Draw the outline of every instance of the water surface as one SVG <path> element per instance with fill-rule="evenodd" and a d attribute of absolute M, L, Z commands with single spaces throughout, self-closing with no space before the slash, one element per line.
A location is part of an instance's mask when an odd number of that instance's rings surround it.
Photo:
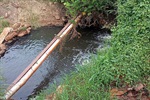
<path fill-rule="evenodd" d="M 33 75 L 29 80 L 13 97 L 16 100 L 27 100 L 28 96 L 35 94 L 40 91 L 40 90 L 45 88 L 56 80 L 60 79 L 63 77 L 64 73 L 66 74 L 75 69 L 76 64 L 84 64 L 89 61 L 90 57 L 91 57 L 91 53 L 96 53 L 97 49 L 98 48 L 102 48 L 104 42 L 104 38 L 108 37 L 109 35 L 106 31 L 102 30 L 101 31 L 93 29 L 85 29 L 87 30 L 83 30 L 80 32 L 84 35 L 82 37 L 78 39 L 70 40 L 66 41 L 62 48 L 61 53 L 59 47 L 55 49 L 52 53 L 42 65 Z M 4 56 L 0 58 L 1 64 L 0 62 L 0 67 L 2 67 L 3 75 L 6 81 L 7 85 L 11 84 L 17 77 L 32 61 L 46 46 L 53 38 L 62 28 L 63 27 L 42 27 L 32 31 L 30 35 L 21 38 L 17 40 L 14 44 L 10 45 L 7 51 Z"/>

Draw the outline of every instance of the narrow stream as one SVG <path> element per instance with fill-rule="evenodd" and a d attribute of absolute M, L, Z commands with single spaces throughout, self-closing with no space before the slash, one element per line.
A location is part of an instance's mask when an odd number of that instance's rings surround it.
<path fill-rule="evenodd" d="M 98 48 L 102 48 L 104 43 L 105 38 L 109 38 L 111 36 L 104 30 L 87 29 L 80 32 L 84 35 L 81 38 L 72 40 L 68 40 L 63 47 L 60 53 L 59 48 L 59 47 L 55 50 L 52 53 L 48 58 L 42 65 L 33 75 L 29 80 L 12 98 L 16 100 L 27 100 L 30 95 L 34 95 L 35 94 L 41 90 L 47 87 L 56 80 L 58 80 L 62 78 L 64 74 L 66 74 L 74 70 L 76 65 L 87 63 L 91 56 L 91 53 L 96 53 L 96 52 Z M 17 77 L 32 61 L 46 46 L 53 38 L 62 28 L 63 27 L 42 27 L 32 31 L 30 35 L 21 38 L 17 40 L 14 44 L 10 45 L 7 51 L 4 56 L 0 58 L 0 66 L 1 68 L 7 85 L 11 84 Z"/>

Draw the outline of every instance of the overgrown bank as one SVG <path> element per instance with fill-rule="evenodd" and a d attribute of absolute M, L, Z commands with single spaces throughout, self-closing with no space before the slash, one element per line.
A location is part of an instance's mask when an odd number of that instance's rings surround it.
<path fill-rule="evenodd" d="M 133 87 L 139 83 L 146 84 L 141 88 L 146 90 L 145 94 L 138 95 L 139 91 L 137 91 L 137 95 L 133 95 L 132 91 L 131 93 L 135 99 L 140 99 L 144 98 L 149 99 L 150 83 L 150 47 L 150 26 L 149 28 L 150 22 L 149 23 L 150 15 L 150 0 L 117 0 L 117 14 L 118 12 L 117 21 L 117 26 L 112 29 L 113 33 L 112 34 L 112 38 L 110 42 L 111 43 L 111 47 L 104 50 L 99 51 L 96 58 L 93 58 L 90 63 L 84 66 L 80 66 L 78 69 L 65 79 L 62 86 L 62 93 L 53 93 L 47 98 L 50 99 L 54 98 L 60 100 L 69 100 L 67 99 L 76 100 L 86 100 L 91 99 L 96 100 L 100 100 L 107 99 L 105 100 L 113 99 L 110 91 L 114 88 L 118 88 L 127 89 Z M 121 95 L 122 97 L 117 96 L 119 100 L 120 99 L 126 98 L 130 100 L 132 96 L 128 96 L 128 91 Z M 36 98 L 40 100 L 45 98 L 45 94 L 41 93 L 40 98 Z M 132 88 L 135 92 L 134 88 Z M 115 97 L 117 95 L 112 96 Z"/>

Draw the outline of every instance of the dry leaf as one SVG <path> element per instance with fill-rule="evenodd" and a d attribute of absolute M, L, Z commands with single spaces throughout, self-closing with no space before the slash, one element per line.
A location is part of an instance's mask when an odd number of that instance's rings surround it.
<path fill-rule="evenodd" d="M 134 90 L 138 92 L 139 91 L 144 88 L 144 85 L 142 83 L 138 84 L 135 88 L 134 86 Z"/>
<path fill-rule="evenodd" d="M 128 91 L 124 90 L 119 90 L 115 88 L 114 88 L 110 90 L 111 96 L 112 97 L 116 96 L 120 96 L 126 93 Z"/>

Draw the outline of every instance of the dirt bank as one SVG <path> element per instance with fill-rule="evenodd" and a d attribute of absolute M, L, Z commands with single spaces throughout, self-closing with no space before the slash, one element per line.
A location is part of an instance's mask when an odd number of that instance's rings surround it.
<path fill-rule="evenodd" d="M 59 26 L 63 25 L 64 22 L 65 10 L 64 6 L 58 3 L 52 3 L 47 1 L 41 0 L 8 0 L 0 0 L 0 17 L 4 18 L 5 19 L 12 24 L 18 22 L 25 23 L 29 23 L 33 26 L 37 26 L 54 25 Z"/>

